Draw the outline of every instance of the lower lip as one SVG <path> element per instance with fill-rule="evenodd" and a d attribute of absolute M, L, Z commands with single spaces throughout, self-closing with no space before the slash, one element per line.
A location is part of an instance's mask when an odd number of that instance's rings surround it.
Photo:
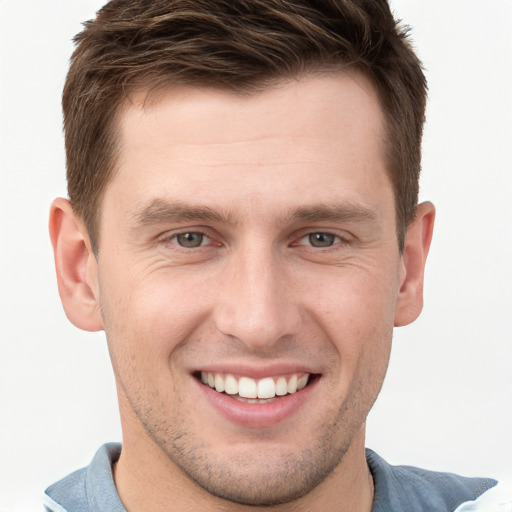
<path fill-rule="evenodd" d="M 315 377 L 305 388 L 293 394 L 289 394 L 282 397 L 276 397 L 276 401 L 260 404 L 252 404 L 239 401 L 224 393 L 220 393 L 194 379 L 203 395 L 214 408 L 230 421 L 241 426 L 252 428 L 256 428 L 269 427 L 277 424 L 294 415 L 305 403 L 311 395 L 319 379 Z"/>

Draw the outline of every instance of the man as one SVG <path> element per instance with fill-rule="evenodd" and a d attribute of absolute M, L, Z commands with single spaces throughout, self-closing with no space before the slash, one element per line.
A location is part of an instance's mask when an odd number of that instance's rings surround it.
<path fill-rule="evenodd" d="M 52 205 L 50 227 L 61 297 L 69 320 L 84 330 L 105 330 L 117 384 L 124 444 L 102 446 L 87 469 L 78 471 L 47 489 L 48 510 L 240 510 L 349 511 L 452 510 L 487 491 L 495 482 L 390 465 L 364 447 L 365 419 L 380 389 L 387 368 L 393 328 L 415 321 L 422 308 L 423 271 L 435 220 L 431 203 L 417 204 L 421 136 L 427 90 L 421 66 L 384 1 L 155 1 L 151 2 L 114 0 L 106 5 L 78 37 L 63 96 L 70 201 L 58 198 Z"/>

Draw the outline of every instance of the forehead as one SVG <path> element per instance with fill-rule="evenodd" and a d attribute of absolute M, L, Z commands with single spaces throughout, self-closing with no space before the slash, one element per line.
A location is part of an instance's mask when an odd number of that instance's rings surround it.
<path fill-rule="evenodd" d="M 174 142 L 200 143 L 205 142 L 232 142 L 237 138 L 264 136 L 269 137 L 283 135 L 283 129 L 289 129 L 289 135 L 300 134 L 303 129 L 320 129 L 325 138 L 337 138 L 337 129 L 358 122 L 381 129 L 383 118 L 376 90 L 372 82 L 363 74 L 355 69 L 349 68 L 344 71 L 336 70 L 313 73 L 273 83 L 254 92 L 235 92 L 228 90 L 207 87 L 177 86 L 162 87 L 154 91 L 150 89 L 135 90 L 120 109 L 119 125 L 123 139 L 133 141 L 132 135 L 137 136 L 147 123 L 169 121 L 169 114 L 175 117 L 174 125 L 168 124 L 168 128 L 175 128 L 171 134 Z M 216 117 L 220 130 L 211 130 L 211 118 Z M 288 116 L 288 126 L 283 124 L 283 116 Z"/>
<path fill-rule="evenodd" d="M 244 200 L 246 204 L 257 202 L 263 207 L 297 208 L 308 202 L 338 202 L 345 194 L 348 200 L 362 202 L 380 184 L 389 188 L 384 162 L 384 141 L 383 116 L 374 87 L 361 73 L 352 71 L 318 74 L 282 82 L 259 93 L 244 95 L 205 88 L 174 87 L 150 96 L 146 90 L 133 94 L 120 113 L 119 120 L 120 149 L 117 172 L 105 194 L 122 194 L 124 199 L 135 210 L 156 199 L 189 200 L 192 190 L 194 203 L 210 207 L 222 205 L 229 209 L 232 200 Z"/>

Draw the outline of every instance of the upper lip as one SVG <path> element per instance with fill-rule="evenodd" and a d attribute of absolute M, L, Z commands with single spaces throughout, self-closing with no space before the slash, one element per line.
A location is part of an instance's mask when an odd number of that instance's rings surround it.
<path fill-rule="evenodd" d="M 192 373 L 204 372 L 226 374 L 230 374 L 236 376 L 244 376 L 256 379 L 261 379 L 266 377 L 281 376 L 298 373 L 305 373 L 314 374 L 319 372 L 307 365 L 294 363 L 279 363 L 262 365 L 262 366 L 249 365 L 245 363 L 220 363 L 218 364 L 213 364 L 201 365 L 195 368 Z"/>

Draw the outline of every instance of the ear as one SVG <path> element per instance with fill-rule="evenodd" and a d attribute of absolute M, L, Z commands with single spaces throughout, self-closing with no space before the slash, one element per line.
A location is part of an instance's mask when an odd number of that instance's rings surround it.
<path fill-rule="evenodd" d="M 425 264 L 432 237 L 435 217 L 435 209 L 432 203 L 426 202 L 418 205 L 415 218 L 408 227 L 406 234 L 404 251 L 402 255 L 401 283 L 395 311 L 395 327 L 402 326 L 412 323 L 419 315 L 423 307 L 423 288 Z"/>
<path fill-rule="evenodd" d="M 74 212 L 68 200 L 59 197 L 51 204 L 49 227 L 51 241 L 53 246 L 59 292 L 64 309 L 68 318 L 75 326 L 88 331 L 97 331 L 103 329 L 98 299 L 98 271 L 97 262 L 92 250 L 88 234 L 83 224 Z"/>

